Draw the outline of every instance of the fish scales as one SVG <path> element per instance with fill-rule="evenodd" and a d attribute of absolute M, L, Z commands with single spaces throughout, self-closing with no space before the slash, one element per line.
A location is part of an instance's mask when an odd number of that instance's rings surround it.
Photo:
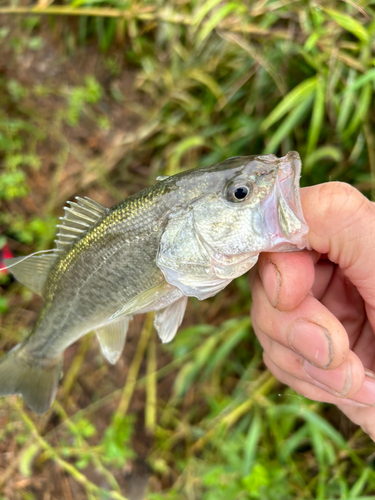
<path fill-rule="evenodd" d="M 124 345 L 129 322 L 134 314 L 155 310 L 155 326 L 163 342 L 171 341 L 182 321 L 188 296 L 194 296 L 202 300 L 216 294 L 235 278 L 243 274 L 255 264 L 260 252 L 274 250 L 287 251 L 305 248 L 307 227 L 303 217 L 299 196 L 299 180 L 301 165 L 298 153 L 291 152 L 281 159 L 271 155 L 230 158 L 219 164 L 187 171 L 165 179 L 108 209 L 91 200 L 79 198 L 65 209 L 55 252 L 7 260 L 6 265 L 20 281 L 42 295 L 45 303 L 29 336 L 0 361 L 0 395 L 20 394 L 30 408 L 39 413 L 46 411 L 53 402 L 61 372 L 62 355 L 66 348 L 89 331 L 95 330 L 104 354 L 111 363 L 116 362 Z"/>

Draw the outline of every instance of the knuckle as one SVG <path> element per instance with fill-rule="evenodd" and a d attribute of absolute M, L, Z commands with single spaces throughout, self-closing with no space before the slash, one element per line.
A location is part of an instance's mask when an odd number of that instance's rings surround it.
<path fill-rule="evenodd" d="M 348 184 L 340 182 L 330 182 L 319 185 L 318 200 L 322 214 L 326 220 L 332 219 L 336 214 L 341 213 L 345 209 L 345 213 L 351 213 L 355 214 L 368 200 L 355 188 Z"/>

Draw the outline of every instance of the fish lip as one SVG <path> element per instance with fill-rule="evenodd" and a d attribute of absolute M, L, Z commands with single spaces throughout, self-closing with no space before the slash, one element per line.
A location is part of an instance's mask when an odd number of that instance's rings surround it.
<path fill-rule="evenodd" d="M 279 159 L 277 181 L 276 181 L 279 193 L 279 195 L 292 211 L 296 219 L 295 227 L 289 231 L 284 228 L 279 214 L 278 220 L 280 228 L 288 241 L 299 248 L 305 248 L 308 246 L 306 236 L 309 230 L 308 226 L 304 218 L 300 196 L 300 181 L 302 165 L 301 159 L 299 153 L 295 151 L 291 151 Z"/>
<path fill-rule="evenodd" d="M 290 251 L 309 248 L 306 236 L 309 230 L 304 217 L 301 204 L 299 188 L 299 183 L 301 172 L 301 160 L 299 155 L 296 151 L 291 151 L 285 156 L 276 160 L 277 174 L 273 190 L 268 198 L 263 205 L 263 209 L 265 228 L 269 235 L 269 248 L 265 251 Z"/>
<path fill-rule="evenodd" d="M 302 165 L 299 153 L 294 151 L 291 151 L 285 156 L 279 159 L 277 182 L 280 188 L 281 194 L 295 212 L 304 224 L 306 224 L 303 214 L 300 198 L 300 181 Z"/>

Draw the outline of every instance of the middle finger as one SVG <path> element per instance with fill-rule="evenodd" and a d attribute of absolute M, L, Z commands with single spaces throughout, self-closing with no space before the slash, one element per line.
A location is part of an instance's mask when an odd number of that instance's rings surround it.
<path fill-rule="evenodd" d="M 270 304 L 259 276 L 255 276 L 252 292 L 253 300 L 251 310 L 251 315 L 255 331 L 263 332 L 273 340 L 286 347 L 295 351 L 308 361 L 318 367 L 334 369 L 341 365 L 348 355 L 349 343 L 346 332 L 342 325 L 326 307 L 309 294 L 293 311 L 282 312 L 276 309 Z"/>

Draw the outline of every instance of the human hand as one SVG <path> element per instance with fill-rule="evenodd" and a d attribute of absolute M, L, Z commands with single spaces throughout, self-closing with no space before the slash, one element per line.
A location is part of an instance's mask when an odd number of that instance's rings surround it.
<path fill-rule="evenodd" d="M 353 422 L 359 425 L 375 442 L 375 222 L 375 205 L 349 184 L 332 182 L 307 188 L 301 190 L 301 199 L 304 215 L 310 229 L 308 239 L 313 251 L 286 253 L 265 253 L 260 255 L 257 270 L 252 274 L 251 281 L 253 300 L 251 313 L 254 329 L 264 349 L 264 360 L 268 368 L 278 379 L 309 399 L 336 404 Z"/>

